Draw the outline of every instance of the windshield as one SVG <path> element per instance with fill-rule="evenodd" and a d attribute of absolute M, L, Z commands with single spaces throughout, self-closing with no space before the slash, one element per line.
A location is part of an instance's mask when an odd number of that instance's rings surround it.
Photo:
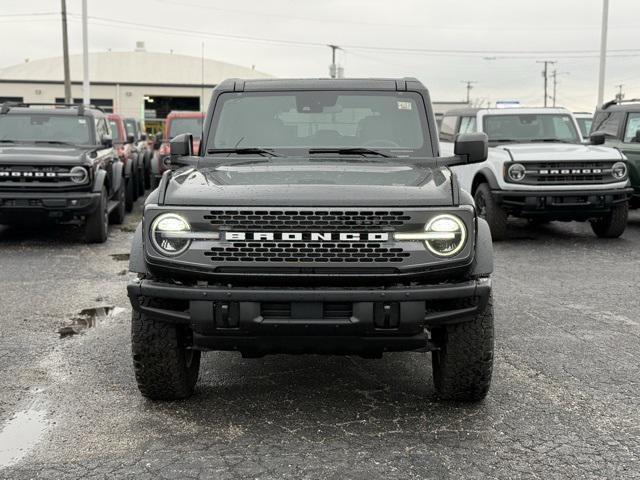
<path fill-rule="evenodd" d="M 47 141 L 86 145 L 92 143 L 89 127 L 91 120 L 86 117 L 74 115 L 34 114 L 14 114 L 0 115 L 0 140 L 9 140 L 23 142 Z"/>
<path fill-rule="evenodd" d="M 120 131 L 118 125 L 118 123 L 114 120 L 109 120 L 109 123 L 113 141 L 115 143 L 119 143 L 123 142 L 123 140 L 120 136 Z"/>
<path fill-rule="evenodd" d="M 585 139 L 589 136 L 591 129 L 592 124 L 593 122 L 593 118 L 576 118 L 579 127 L 582 135 Z"/>
<path fill-rule="evenodd" d="M 332 148 L 343 149 L 366 148 L 384 152 L 392 156 L 431 156 L 423 101 L 420 95 L 414 92 L 368 92 L 307 91 L 303 92 L 259 92 L 229 93 L 221 95 L 217 105 L 207 149 L 260 148 L 270 149 L 284 155 L 299 153 L 303 150 Z"/>
<path fill-rule="evenodd" d="M 203 117 L 191 118 L 178 117 L 170 120 L 168 127 L 168 138 L 172 138 L 178 135 L 188 133 L 192 134 L 194 138 L 200 139 L 201 137 L 203 126 Z"/>
<path fill-rule="evenodd" d="M 498 142 L 523 142 L 546 141 L 579 142 L 580 138 L 570 115 L 566 114 L 505 114 L 495 115 L 484 115 L 483 130 L 488 135 L 489 141 Z"/>
<path fill-rule="evenodd" d="M 135 140 L 136 136 L 136 127 L 135 120 L 129 119 L 128 120 L 124 120 L 124 123 L 127 136 L 132 135 L 133 135 Z"/>

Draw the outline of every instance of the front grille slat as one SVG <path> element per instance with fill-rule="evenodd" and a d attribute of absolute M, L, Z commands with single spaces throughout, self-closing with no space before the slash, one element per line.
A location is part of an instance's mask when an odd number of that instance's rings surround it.
<path fill-rule="evenodd" d="M 0 187 L 12 187 L 17 188 L 35 186 L 57 187 L 74 186 L 79 186 L 66 176 L 72 168 L 68 166 L 41 166 L 19 165 L 0 165 Z"/>

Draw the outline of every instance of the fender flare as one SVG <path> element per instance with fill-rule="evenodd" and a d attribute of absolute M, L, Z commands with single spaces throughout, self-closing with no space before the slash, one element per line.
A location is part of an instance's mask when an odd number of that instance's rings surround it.
<path fill-rule="evenodd" d="M 472 271 L 472 275 L 475 277 L 480 277 L 492 275 L 494 268 L 494 264 L 492 240 L 490 229 L 488 223 L 483 218 L 477 218 L 477 231 L 476 248 Z"/>
<path fill-rule="evenodd" d="M 101 169 L 96 172 L 96 174 L 93 185 L 92 191 L 93 193 L 97 193 L 101 192 L 102 188 L 105 184 L 107 176 L 106 171 L 105 171 Z"/>
<path fill-rule="evenodd" d="M 113 174 L 112 178 L 113 186 L 113 192 L 117 192 L 123 183 L 123 170 L 124 166 L 122 162 L 118 161 L 119 162 L 114 162 L 113 167 Z"/>
<path fill-rule="evenodd" d="M 144 257 L 144 250 L 142 230 L 142 221 L 137 226 L 132 241 L 129 262 L 129 271 L 132 272 L 142 274 L 148 274 Z"/>
<path fill-rule="evenodd" d="M 477 171 L 474 176 L 472 183 L 472 191 L 476 183 L 476 179 L 480 174 L 486 179 L 489 185 L 492 189 L 500 189 L 499 185 L 495 175 L 493 171 L 487 167 L 483 167 L 483 168 Z M 469 192 L 473 195 L 473 191 Z"/>

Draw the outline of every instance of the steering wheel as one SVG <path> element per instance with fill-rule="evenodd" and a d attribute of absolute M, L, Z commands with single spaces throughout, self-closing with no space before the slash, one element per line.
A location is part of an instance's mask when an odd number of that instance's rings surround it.
<path fill-rule="evenodd" d="M 370 147 L 391 148 L 400 148 L 400 145 L 393 141 L 386 139 L 378 139 L 376 140 L 372 140 L 368 141 L 363 144 L 364 147 Z"/>

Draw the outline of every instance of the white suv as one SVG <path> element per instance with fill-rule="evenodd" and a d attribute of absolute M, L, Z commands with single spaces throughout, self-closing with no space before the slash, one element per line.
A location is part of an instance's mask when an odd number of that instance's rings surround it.
<path fill-rule="evenodd" d="M 489 136 L 489 158 L 483 163 L 454 167 L 462 188 L 473 194 L 478 211 L 489 222 L 494 240 L 504 239 L 507 232 L 507 219 L 509 215 L 526 218 L 533 222 L 562 221 L 590 221 L 594 233 L 600 237 L 613 238 L 620 236 L 626 227 L 629 198 L 632 190 L 629 186 L 628 170 L 625 158 L 618 149 L 601 146 L 605 138 L 594 137 L 592 141 L 600 145 L 583 143 L 578 125 L 572 113 L 563 108 L 535 108 L 473 109 L 451 110 L 444 115 L 440 131 L 442 155 L 452 154 L 454 137 L 460 133 L 483 132 Z"/>

